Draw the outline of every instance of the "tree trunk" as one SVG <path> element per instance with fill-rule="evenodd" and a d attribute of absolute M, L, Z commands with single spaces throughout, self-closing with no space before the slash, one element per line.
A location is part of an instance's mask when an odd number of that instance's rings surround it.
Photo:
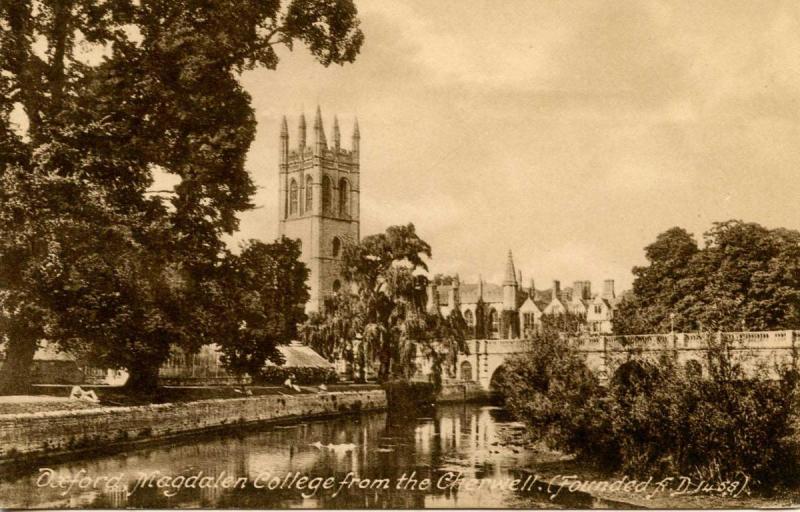
<path fill-rule="evenodd" d="M 37 345 L 37 340 L 21 337 L 11 337 L 6 346 L 5 360 L 0 368 L 0 395 L 8 395 L 25 394 L 29 392 L 31 381 L 30 377 Z"/>
<path fill-rule="evenodd" d="M 129 377 L 124 386 L 127 390 L 133 391 L 139 394 L 150 395 L 154 393 L 158 387 L 158 375 L 159 365 L 139 365 L 133 366 L 133 365 L 128 368 Z"/>

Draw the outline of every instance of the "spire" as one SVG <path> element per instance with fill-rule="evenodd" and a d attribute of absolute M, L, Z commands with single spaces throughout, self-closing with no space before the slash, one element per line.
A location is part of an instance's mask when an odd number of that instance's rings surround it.
<path fill-rule="evenodd" d="M 516 278 L 516 274 L 514 266 L 512 254 L 511 250 L 509 250 L 507 260 L 506 266 L 505 277 L 503 284 L 504 286 L 509 285 L 515 286 L 517 283 Z"/>
<path fill-rule="evenodd" d="M 340 148 L 341 142 L 340 131 L 338 122 L 338 118 L 334 115 L 333 136 L 334 147 L 338 150 Z"/>
<path fill-rule="evenodd" d="M 298 143 L 300 148 L 305 147 L 306 143 L 306 122 L 304 113 L 301 113 L 299 118 L 298 137 Z"/>
<path fill-rule="evenodd" d="M 359 159 L 360 151 L 360 134 L 358 122 L 357 117 L 354 122 L 354 128 L 352 138 L 352 151 L 356 161 L 360 160 Z"/>
<path fill-rule="evenodd" d="M 281 138 L 288 138 L 288 126 L 286 117 L 285 114 L 282 118 L 281 129 Z"/>
<path fill-rule="evenodd" d="M 482 301 L 483 295 L 483 282 L 482 275 L 479 274 L 478 293 L 478 299 Z"/>

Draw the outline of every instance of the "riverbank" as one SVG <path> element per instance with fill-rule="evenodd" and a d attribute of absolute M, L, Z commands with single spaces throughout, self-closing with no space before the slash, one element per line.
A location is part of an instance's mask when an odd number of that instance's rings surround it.
<path fill-rule="evenodd" d="M 237 428 L 249 425 L 295 420 L 386 409 L 386 396 L 383 390 L 368 390 L 297 394 L 276 394 L 237 398 L 216 399 L 122 407 L 94 407 L 85 409 L 44 411 L 0 415 L 0 465 L 25 463 L 44 458 L 60 458 L 100 451 L 110 447 L 119 448 L 223 429 Z"/>
<path fill-rule="evenodd" d="M 511 422 L 496 430 L 497 440 L 492 449 L 500 458 L 521 451 L 528 451 L 536 454 L 534 463 L 521 465 L 519 469 L 523 479 L 529 476 L 536 479 L 549 499 L 566 498 L 573 494 L 584 494 L 604 503 L 613 504 L 614 508 L 666 509 L 731 509 L 796 508 L 800 502 L 800 490 L 784 490 L 768 496 L 755 492 L 751 482 L 743 478 L 732 492 L 716 491 L 717 482 L 704 486 L 705 482 L 676 475 L 670 480 L 628 475 L 611 474 L 581 462 L 572 457 L 550 450 L 530 440 L 522 423 Z M 727 490 L 731 491 L 733 482 L 728 482 Z"/>

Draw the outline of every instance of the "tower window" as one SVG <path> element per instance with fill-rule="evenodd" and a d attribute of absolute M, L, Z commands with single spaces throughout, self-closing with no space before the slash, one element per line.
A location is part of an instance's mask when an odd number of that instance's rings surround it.
<path fill-rule="evenodd" d="M 338 292 L 340 290 L 341 286 L 341 284 L 339 280 L 338 279 L 333 281 L 332 288 L 334 292 Z"/>
<path fill-rule="evenodd" d="M 332 241 L 332 252 L 334 257 L 338 257 L 340 253 L 341 249 L 341 242 L 339 238 L 338 237 L 334 237 Z"/>
<path fill-rule="evenodd" d="M 350 216 L 350 203 L 349 199 L 350 193 L 350 188 L 349 183 L 346 179 L 342 178 L 339 182 L 339 212 L 340 216 Z"/>
<path fill-rule="evenodd" d="M 298 186 L 296 181 L 292 178 L 290 185 L 290 214 L 295 216 L 298 212 Z"/>
<path fill-rule="evenodd" d="M 327 213 L 331 212 L 332 206 L 331 202 L 332 200 L 332 184 L 330 179 L 328 176 L 324 176 L 322 180 L 322 204 L 323 212 Z"/>
<path fill-rule="evenodd" d="M 305 198 L 305 211 L 310 212 L 313 207 L 313 181 L 311 176 L 306 177 Z"/>

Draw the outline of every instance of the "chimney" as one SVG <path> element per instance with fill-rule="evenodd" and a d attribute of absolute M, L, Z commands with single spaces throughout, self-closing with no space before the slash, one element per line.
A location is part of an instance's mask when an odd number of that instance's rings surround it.
<path fill-rule="evenodd" d="M 614 283 L 614 279 L 605 279 L 603 286 L 603 298 L 614 298 L 615 296 Z"/>
<path fill-rule="evenodd" d="M 560 281 L 558 280 L 553 280 L 553 284 L 552 288 L 553 292 L 553 298 L 560 298 L 561 291 L 560 286 Z"/>
<path fill-rule="evenodd" d="M 573 300 L 580 300 L 585 299 L 585 281 L 575 281 L 573 285 Z"/>
<path fill-rule="evenodd" d="M 591 287 L 591 281 L 584 281 L 584 287 L 585 299 L 590 299 L 592 298 Z"/>
<path fill-rule="evenodd" d="M 534 280 L 532 277 L 529 282 L 529 295 L 533 300 L 535 297 L 535 285 Z"/>

